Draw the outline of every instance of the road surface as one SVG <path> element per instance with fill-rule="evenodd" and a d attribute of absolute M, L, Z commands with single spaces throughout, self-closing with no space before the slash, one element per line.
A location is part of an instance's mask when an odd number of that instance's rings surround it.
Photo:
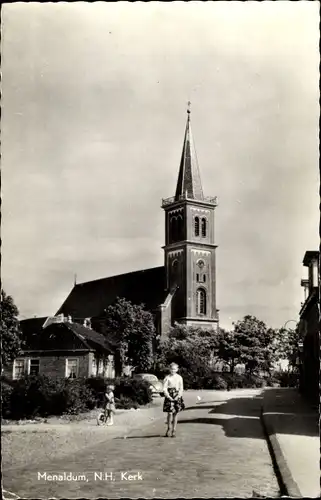
<path fill-rule="evenodd" d="M 185 393 L 186 410 L 180 414 L 176 438 L 164 438 L 165 416 L 160 410 L 159 416 L 143 428 L 132 430 L 129 434 L 107 440 L 66 459 L 62 459 L 18 469 L 3 470 L 3 488 L 23 498 L 126 498 L 229 497 L 247 497 L 258 496 L 279 497 L 279 490 L 260 420 L 261 399 L 259 390 L 227 391 L 189 391 Z"/>

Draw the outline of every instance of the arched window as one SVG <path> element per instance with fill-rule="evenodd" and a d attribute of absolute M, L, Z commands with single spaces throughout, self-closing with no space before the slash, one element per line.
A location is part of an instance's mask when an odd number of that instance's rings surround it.
<path fill-rule="evenodd" d="M 197 305 L 196 303 L 197 309 L 197 313 L 200 314 L 206 314 L 206 293 L 204 289 L 198 289 L 197 292 Z"/>
<path fill-rule="evenodd" d="M 183 219 L 182 215 L 178 215 L 177 220 L 177 240 L 183 240 Z"/>
<path fill-rule="evenodd" d="M 170 220 L 171 224 L 171 230 L 170 228 L 171 234 L 171 241 L 173 242 L 177 241 L 177 219 L 174 215 Z"/>
<path fill-rule="evenodd" d="M 179 263 L 177 259 L 175 259 L 172 263 L 172 284 L 177 284 L 178 279 L 179 275 Z"/>
<path fill-rule="evenodd" d="M 195 236 L 199 236 L 200 226 L 200 224 L 199 217 L 195 217 L 194 222 L 194 228 Z"/>
<path fill-rule="evenodd" d="M 207 227 L 206 228 L 207 223 L 206 218 L 202 218 L 201 223 L 201 225 L 202 237 L 206 237 Z"/>

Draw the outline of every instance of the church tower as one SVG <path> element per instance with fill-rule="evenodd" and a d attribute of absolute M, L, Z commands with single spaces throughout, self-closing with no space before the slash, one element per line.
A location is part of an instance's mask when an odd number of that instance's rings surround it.
<path fill-rule="evenodd" d="M 191 130 L 190 109 L 188 109 L 186 128 L 175 196 L 162 201 L 162 207 L 165 212 L 165 243 L 164 250 L 167 292 L 171 298 L 171 324 L 178 322 L 186 325 L 217 329 L 218 325 L 218 311 L 216 307 L 216 285 L 215 254 L 216 248 L 214 236 L 214 213 L 217 202 L 216 197 L 204 197 L 201 181 Z"/>

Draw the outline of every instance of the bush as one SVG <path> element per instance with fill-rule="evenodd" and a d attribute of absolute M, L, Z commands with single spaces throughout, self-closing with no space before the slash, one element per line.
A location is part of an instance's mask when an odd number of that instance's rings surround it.
<path fill-rule="evenodd" d="M 146 405 L 152 401 L 152 392 L 150 388 L 150 382 L 144 380 L 121 378 L 116 381 L 115 388 L 115 397 L 121 400 L 123 398 L 127 398 L 131 400 L 139 405 Z"/>
<path fill-rule="evenodd" d="M 298 387 L 299 383 L 298 373 L 289 372 L 285 372 L 279 371 L 281 372 L 275 372 L 273 375 L 273 380 L 279 383 L 280 387 Z"/>
<path fill-rule="evenodd" d="M 222 375 L 227 384 L 228 389 L 254 388 L 263 388 L 266 384 L 265 379 L 256 375 L 252 375 L 244 373 L 224 373 Z"/>
<path fill-rule="evenodd" d="M 224 377 L 216 373 L 213 373 L 205 378 L 204 380 L 204 384 L 203 385 L 204 389 L 227 390 L 228 385 Z"/>
<path fill-rule="evenodd" d="M 103 406 L 105 390 L 107 385 L 110 384 L 115 387 L 114 393 L 116 400 L 116 408 L 138 407 L 140 405 L 145 405 L 152 401 L 152 393 L 150 389 L 150 385 L 148 381 L 129 378 L 125 377 L 113 379 L 104 379 L 100 377 L 94 377 L 87 379 L 87 383 L 93 392 L 97 407 L 98 406 Z"/>
<path fill-rule="evenodd" d="M 210 368 L 203 364 L 198 363 L 194 363 L 192 367 L 186 367 L 184 366 L 180 367 L 179 372 L 183 379 L 184 383 L 184 389 L 201 389 L 206 388 L 207 381 L 210 380 L 213 373 Z"/>
<path fill-rule="evenodd" d="M 84 411 L 93 409 L 96 405 L 96 398 L 94 393 L 87 384 L 86 379 L 73 379 L 75 380 L 66 379 L 61 391 L 58 392 L 54 398 L 54 402 L 59 413 L 52 413 L 55 414 L 60 414 L 64 413 L 73 414 L 77 414 Z"/>
<path fill-rule="evenodd" d="M 3 383 L 1 385 L 1 417 L 4 418 L 10 418 L 11 410 L 11 398 L 13 390 L 13 386 Z"/>
<path fill-rule="evenodd" d="M 7 418 L 18 419 L 40 417 L 46 417 L 50 415 L 61 415 L 65 413 L 73 414 L 93 408 L 96 402 L 93 392 L 88 386 L 85 379 L 79 379 L 73 380 L 61 378 L 53 379 L 43 375 L 27 376 L 16 381 L 14 381 L 10 397 L 10 403 L 6 403 L 6 414 Z"/>
<path fill-rule="evenodd" d="M 86 380 L 86 382 L 88 387 L 89 387 L 93 394 L 95 401 L 95 405 L 98 407 L 102 407 L 104 403 L 104 397 L 106 390 L 107 385 L 115 385 L 115 380 L 113 379 L 106 379 L 102 377 L 91 377 Z"/>
<path fill-rule="evenodd" d="M 217 372 L 204 367 L 196 372 L 190 371 L 184 368 L 180 368 L 180 373 L 183 377 L 185 389 L 197 389 L 220 390 L 244 388 L 263 388 L 266 384 L 265 379 L 256 375 L 222 372 Z"/>
<path fill-rule="evenodd" d="M 54 398 L 57 393 L 59 385 L 58 381 L 49 379 L 47 376 L 27 376 L 16 381 L 13 387 L 11 398 L 11 418 L 15 419 L 26 418 L 30 418 L 38 416 L 47 416 L 51 414 L 55 408 Z"/>
<path fill-rule="evenodd" d="M 131 398 L 125 396 L 121 396 L 119 400 L 116 405 L 118 409 L 130 409 L 132 408 L 137 409 L 139 406 L 137 402 L 132 400 Z"/>
<path fill-rule="evenodd" d="M 150 389 L 150 384 L 146 381 L 133 379 L 121 378 L 114 380 L 99 377 L 87 379 L 70 379 L 60 378 L 52 379 L 43 375 L 28 376 L 12 382 L 12 387 L 3 384 L 1 404 L 2 418 L 21 419 L 25 418 L 46 417 L 50 415 L 77 414 L 103 404 L 106 385 L 111 384 L 115 386 L 115 396 L 119 401 L 115 402 L 117 408 L 135 408 L 140 405 L 144 405 L 152 401 L 152 393 Z"/>

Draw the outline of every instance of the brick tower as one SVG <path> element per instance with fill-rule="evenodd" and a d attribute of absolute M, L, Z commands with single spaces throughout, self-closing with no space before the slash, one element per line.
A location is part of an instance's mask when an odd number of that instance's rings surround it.
<path fill-rule="evenodd" d="M 188 325 L 217 329 L 218 325 L 218 311 L 216 307 L 216 286 L 215 253 L 216 248 L 214 236 L 214 213 L 217 202 L 216 198 L 204 197 L 196 155 L 193 142 L 191 129 L 190 110 L 188 109 L 186 126 L 182 153 L 175 196 L 162 201 L 162 207 L 165 211 L 165 243 L 164 250 L 167 290 L 171 299 L 171 324 L 177 322 Z"/>

